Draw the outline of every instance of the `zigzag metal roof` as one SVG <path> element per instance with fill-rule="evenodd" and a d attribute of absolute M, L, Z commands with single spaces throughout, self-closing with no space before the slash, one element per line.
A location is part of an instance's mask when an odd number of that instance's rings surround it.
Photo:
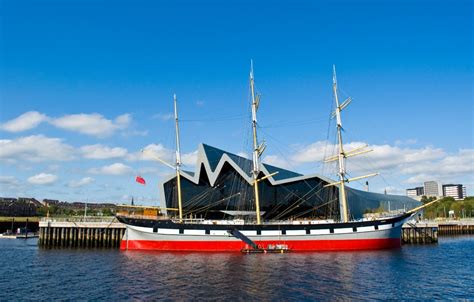
<path fill-rule="evenodd" d="M 241 177 L 251 185 L 253 182 L 252 170 L 253 164 L 251 160 L 205 144 L 199 144 L 195 173 L 181 170 L 181 175 L 192 183 L 199 184 L 201 173 L 201 167 L 203 166 L 209 180 L 211 186 L 214 186 L 220 173 L 227 162 Z M 378 193 L 367 192 L 347 187 L 348 191 L 349 201 L 350 208 L 355 208 L 364 206 L 357 201 L 361 198 L 372 204 L 375 208 L 380 206 L 380 202 L 390 200 L 405 204 L 410 208 L 417 206 L 420 203 L 406 196 L 390 195 L 386 195 Z M 265 164 L 261 164 L 261 172 L 266 175 L 279 171 L 279 173 L 266 179 L 273 185 L 278 185 L 310 179 L 318 178 L 328 183 L 335 182 L 333 180 L 317 174 L 304 175 L 294 172 Z M 166 208 L 166 204 L 164 190 L 160 190 L 161 197 L 159 201 L 162 208 Z M 175 178 L 177 175 L 171 175 L 162 180 L 161 187 L 163 188 L 165 183 Z M 364 209 L 359 209 L 361 217 Z M 350 200 L 354 197 L 354 202 Z"/>
<path fill-rule="evenodd" d="M 252 170 L 253 164 L 251 160 L 245 158 L 225 151 L 205 144 L 200 144 L 198 148 L 198 153 L 196 165 L 196 169 L 194 173 L 185 171 L 181 171 L 181 175 L 193 183 L 198 184 L 199 182 L 201 171 L 201 166 L 203 165 L 209 179 L 211 187 L 214 185 L 222 169 L 227 162 L 231 166 L 239 173 L 240 176 L 250 184 L 253 184 Z M 316 174 L 304 175 L 270 165 L 262 164 L 261 167 L 261 172 L 266 175 L 276 172 L 279 173 L 268 178 L 268 180 L 272 185 L 276 185 L 308 179 L 317 177 L 327 182 L 333 182 L 333 180 L 327 178 Z M 174 175 L 169 175 L 171 176 L 164 180 L 164 183 L 175 177 Z"/>

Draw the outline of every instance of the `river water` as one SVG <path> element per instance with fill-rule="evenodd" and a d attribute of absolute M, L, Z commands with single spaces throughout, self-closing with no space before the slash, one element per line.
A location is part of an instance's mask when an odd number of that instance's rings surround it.
<path fill-rule="evenodd" d="M 0 301 L 11 300 L 226 300 L 335 300 L 384 300 L 388 299 L 407 300 L 474 299 L 474 236 L 442 237 L 438 245 L 406 245 L 397 250 L 377 251 L 270 254 L 208 253 L 170 253 L 109 250 L 51 249 L 38 248 L 36 240 L 0 239 Z"/>

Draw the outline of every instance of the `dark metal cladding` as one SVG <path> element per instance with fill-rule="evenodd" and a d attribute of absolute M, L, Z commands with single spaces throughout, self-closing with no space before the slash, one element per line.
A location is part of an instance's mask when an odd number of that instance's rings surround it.
<path fill-rule="evenodd" d="M 222 211 L 255 211 L 254 194 L 252 184 L 252 161 L 245 158 L 205 144 L 201 144 L 198 149 L 198 158 L 195 173 L 182 171 L 181 184 L 184 216 L 191 214 L 195 217 L 210 219 L 228 219 L 232 217 Z M 263 214 L 262 219 L 267 220 L 287 220 L 304 218 L 315 219 L 329 219 L 339 218 L 339 194 L 337 186 L 323 187 L 334 181 L 315 174 L 306 176 L 298 173 L 262 163 L 261 177 L 277 172 L 278 173 L 259 183 L 260 209 Z M 420 203 L 406 196 L 388 195 L 362 191 L 351 188 L 347 188 L 350 216 L 354 218 L 361 218 L 365 211 L 379 208 L 392 209 L 409 209 L 420 205 Z M 177 208 L 176 176 L 170 176 L 162 182 L 161 198 L 164 202 L 160 206 L 168 208 Z M 170 216 L 177 212 L 169 212 Z"/>

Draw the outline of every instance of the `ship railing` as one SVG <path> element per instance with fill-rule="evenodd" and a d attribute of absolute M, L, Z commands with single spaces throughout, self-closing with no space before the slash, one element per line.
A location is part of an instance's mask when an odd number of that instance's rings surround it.
<path fill-rule="evenodd" d="M 203 218 L 189 218 L 185 219 L 183 218 L 181 223 L 192 224 L 202 224 L 210 220 L 207 220 Z M 179 219 L 173 219 L 172 221 L 176 223 L 180 223 Z"/>
<path fill-rule="evenodd" d="M 83 217 L 85 216 L 68 216 L 64 217 L 42 217 L 39 222 L 94 222 L 98 223 L 103 222 L 105 223 L 118 222 L 115 216 L 107 216 L 103 217 L 89 216 Z"/>
<path fill-rule="evenodd" d="M 226 219 L 228 220 L 212 219 L 195 218 L 191 219 L 182 219 L 181 223 L 192 224 L 220 225 L 257 225 L 256 221 L 251 221 L 240 219 Z M 289 224 L 298 225 L 304 225 L 323 224 L 332 223 L 336 222 L 332 219 L 327 219 L 323 220 L 277 220 L 265 221 L 260 224 L 267 225 Z M 173 222 L 180 223 L 178 219 L 173 219 Z"/>

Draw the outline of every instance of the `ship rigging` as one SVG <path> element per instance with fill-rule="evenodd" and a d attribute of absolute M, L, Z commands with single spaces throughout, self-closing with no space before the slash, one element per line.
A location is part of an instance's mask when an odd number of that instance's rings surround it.
<path fill-rule="evenodd" d="M 251 63 L 249 82 L 251 94 L 251 103 L 253 148 L 251 165 L 243 165 L 251 171 L 250 176 L 237 164 L 238 156 L 224 153 L 211 169 L 209 154 L 205 151 L 196 173 L 192 175 L 181 169 L 181 161 L 178 110 L 176 94 L 173 99 L 176 137 L 175 164 L 170 164 L 158 158 L 160 162 L 176 170 L 175 190 L 178 203 L 178 216 L 161 219 L 153 219 L 119 216 L 119 220 L 128 226 L 122 242 L 122 249 L 146 249 L 188 251 L 275 251 L 298 251 L 375 249 L 399 247 L 401 228 L 404 221 L 413 215 L 412 211 L 372 221 L 364 220 L 350 221 L 349 215 L 346 183 L 377 175 L 377 173 L 356 177 L 348 178 L 345 166 L 346 158 L 371 151 L 362 147 L 346 152 L 343 145 L 341 112 L 352 102 L 350 98 L 340 103 L 338 97 L 335 67 L 333 67 L 333 93 L 335 105 L 333 116 L 336 120 L 338 147 L 337 155 L 327 158 L 325 162 L 338 161 L 338 181 L 320 178 L 306 194 L 299 196 L 291 192 L 287 201 L 287 209 L 277 210 L 282 204 L 275 204 L 274 208 L 265 204 L 266 211 L 261 211 L 261 194 L 271 192 L 278 196 L 278 186 L 293 181 L 303 181 L 308 184 L 304 176 L 282 169 L 262 164 L 260 158 L 265 149 L 265 143 L 259 143 L 257 133 L 257 113 L 260 103 L 260 97 L 256 94 L 253 63 Z M 215 206 L 240 200 L 247 201 L 251 200 L 245 191 L 234 192 L 223 184 L 218 183 L 219 173 L 226 169 L 234 169 L 237 173 L 230 173 L 230 177 L 240 177 L 253 186 L 254 214 L 236 208 L 219 210 L 226 215 L 235 217 L 231 219 L 196 219 L 192 212 L 187 213 L 191 220 L 184 217 L 184 203 L 188 211 L 192 209 L 190 200 L 196 200 L 195 215 L 199 207 Z M 331 203 L 335 200 L 320 200 L 319 192 L 330 193 L 336 187 L 339 194 L 340 214 L 339 221 L 313 219 L 309 220 L 277 220 L 278 217 L 283 217 L 307 200 L 309 192 L 316 193 L 316 198 L 320 204 Z M 202 168 L 206 174 L 209 189 L 196 193 L 187 193 L 187 199 L 183 199 L 183 176 L 185 182 L 196 180 L 196 184 L 202 185 L 201 172 Z M 270 182 L 270 187 L 266 184 L 265 189 L 260 193 L 259 184 Z M 209 201 L 209 194 L 218 194 L 217 200 Z M 289 179 L 276 179 L 280 174 L 285 174 Z M 262 221 L 263 213 L 268 219 Z M 217 152 L 207 148 L 208 152 Z M 255 220 L 249 220 L 253 215 Z M 311 210 L 317 208 L 312 205 Z M 272 220 L 270 214 L 274 214 Z"/>

